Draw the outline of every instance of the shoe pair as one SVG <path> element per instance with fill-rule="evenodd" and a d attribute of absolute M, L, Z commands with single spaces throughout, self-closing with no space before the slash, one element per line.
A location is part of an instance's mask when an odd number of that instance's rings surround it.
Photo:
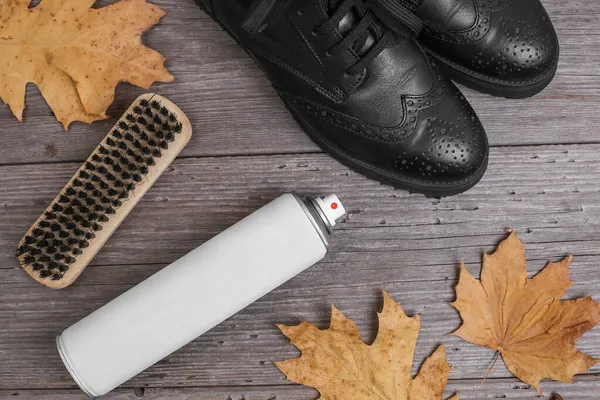
<path fill-rule="evenodd" d="M 549 17 L 538 0 L 196 0 L 201 7 L 228 32 L 247 51 L 268 77 L 289 110 L 304 130 L 316 143 L 343 163 L 362 174 L 394 187 L 435 197 L 461 193 L 475 185 L 483 177 L 488 161 L 488 143 L 484 129 L 474 111 L 460 92 L 448 78 L 493 95 L 515 98 L 531 96 L 542 90 L 553 78 L 558 61 L 558 41 Z"/>

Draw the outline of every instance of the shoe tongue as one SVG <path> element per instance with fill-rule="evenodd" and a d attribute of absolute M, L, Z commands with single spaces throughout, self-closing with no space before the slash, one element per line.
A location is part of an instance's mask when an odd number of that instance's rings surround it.
<path fill-rule="evenodd" d="M 359 17 L 356 10 L 352 10 L 340 21 L 339 28 L 339 32 L 344 36 L 350 32 L 359 22 Z M 366 54 L 376 43 L 378 38 L 377 38 L 375 33 L 371 32 L 368 37 L 365 43 L 361 49 L 355 49 L 360 56 Z M 330 0 L 329 4 L 330 6 L 330 11 L 334 12 L 336 8 L 341 2 L 343 0 Z"/>

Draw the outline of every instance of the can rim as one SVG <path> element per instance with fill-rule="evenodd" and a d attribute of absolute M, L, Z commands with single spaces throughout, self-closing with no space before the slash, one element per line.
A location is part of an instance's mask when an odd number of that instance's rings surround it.
<path fill-rule="evenodd" d="M 69 362 L 65 351 L 62 345 L 62 333 L 56 336 L 56 343 L 58 352 L 67 370 L 73 379 L 79 387 L 89 398 L 94 399 L 98 397 L 93 395 L 86 387 L 76 374 L 75 371 Z"/>

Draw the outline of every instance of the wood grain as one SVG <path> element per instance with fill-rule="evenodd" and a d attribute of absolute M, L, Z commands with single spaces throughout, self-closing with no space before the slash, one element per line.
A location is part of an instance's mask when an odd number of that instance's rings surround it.
<path fill-rule="evenodd" d="M 376 331 L 375 311 L 381 306 L 381 289 L 388 290 L 410 314 L 421 313 L 423 322 L 413 372 L 437 345 L 446 343 L 449 361 L 454 367 L 445 397 L 459 391 L 462 399 L 536 399 L 535 391 L 514 379 L 500 362 L 483 388 L 478 385 L 494 356 L 491 352 L 446 335 L 459 326 L 460 316 L 447 304 L 453 300 L 459 262 L 462 258 L 473 273 L 478 273 L 483 251 L 491 251 L 512 227 L 527 244 L 528 270 L 532 275 L 548 261 L 575 254 L 571 277 L 576 283 L 566 297 L 600 296 L 600 125 L 600 36 L 597 31 L 600 8 L 595 0 L 543 0 L 556 26 L 561 42 L 562 55 L 557 77 L 547 90 L 534 98 L 516 101 L 494 98 L 464 89 L 483 122 L 493 145 L 489 171 L 480 184 L 464 195 L 439 200 L 397 191 L 365 179 L 324 155 L 293 122 L 267 81 L 240 48 L 189 0 L 152 0 L 169 12 L 159 25 L 143 36 L 146 43 L 164 54 L 177 83 L 154 85 L 152 90 L 174 100 L 190 118 L 196 132 L 188 147 L 144 198 L 73 286 L 57 293 L 40 286 L 19 269 L 13 254 L 19 239 L 103 138 L 109 128 L 143 90 L 120 84 L 108 120 L 91 125 L 75 124 L 69 132 L 63 132 L 34 86 L 29 86 L 24 124 L 17 123 L 7 107 L 0 111 L 0 399 L 84 400 L 61 363 L 54 347 L 54 335 L 274 198 L 290 189 L 306 194 L 337 193 L 349 210 L 348 218 L 337 228 L 330 253 L 326 259 L 110 394 L 107 399 L 293 400 L 316 399 L 315 391 L 288 383 L 271 362 L 299 355 L 273 325 L 279 323 L 295 324 L 304 319 L 327 327 L 331 302 L 356 321 L 365 340 L 371 341 Z M 600 369 L 598 365 L 587 375 L 576 377 L 576 385 L 545 381 L 541 386 L 548 399 L 554 391 L 569 399 L 599 399 Z M 577 347 L 600 358 L 600 329 L 585 334 Z M 99 0 L 98 7 L 113 0 Z"/>
<path fill-rule="evenodd" d="M 233 387 L 203 388 L 125 388 L 117 390 L 104 397 L 105 400 L 199 400 L 285 400 L 289 399 L 300 400 L 312 400 L 316 398 L 316 391 L 296 385 L 292 386 Z M 510 398 L 511 399 L 540 399 L 530 387 L 513 379 L 493 379 L 488 381 L 481 388 L 477 388 L 478 383 L 470 380 L 462 380 L 452 381 L 448 384 L 444 399 L 455 393 L 460 393 L 461 400 Z M 33 397 L 48 400 L 88 400 L 79 390 L 65 389 L 58 390 L 0 390 L 0 400 L 15 400 L 28 399 Z M 600 382 L 591 380 L 576 379 L 576 384 L 557 384 L 555 390 L 567 399 L 573 398 L 579 400 L 592 399 L 597 400 L 597 395 L 600 388 Z M 549 392 L 544 398 L 550 399 L 553 394 Z"/>
<path fill-rule="evenodd" d="M 303 153 L 321 151 L 306 136 L 291 118 L 262 74 L 245 53 L 190 0 L 155 0 L 156 4 L 168 11 L 167 16 L 144 36 L 144 41 L 167 57 L 167 67 L 176 78 L 176 83 L 153 85 L 152 90 L 171 99 L 190 116 L 196 135 L 183 153 L 184 157 L 251 154 Z M 595 128 L 600 124 L 600 114 L 596 111 L 600 98 L 600 35 L 596 35 L 598 7 L 593 0 L 570 1 L 546 0 L 546 4 L 556 25 L 561 41 L 562 56 L 557 77 L 547 90 L 533 98 L 519 101 L 495 98 L 465 89 L 465 93 L 480 117 L 494 146 L 561 143 L 600 143 L 600 135 Z M 19 125 L 7 107 L 0 109 L 0 118 L 3 122 L 0 134 L 0 164 L 13 164 L 85 160 L 129 104 L 144 90 L 125 84 L 118 87 L 115 103 L 109 110 L 112 119 L 90 125 L 75 123 L 69 132 L 64 132 L 33 85 L 28 88 L 24 123 Z M 101 6 L 109 1 L 99 1 Z"/>

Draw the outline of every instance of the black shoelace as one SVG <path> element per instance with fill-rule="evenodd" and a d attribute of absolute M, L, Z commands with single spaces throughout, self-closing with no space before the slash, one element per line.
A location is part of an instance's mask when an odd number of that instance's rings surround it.
<path fill-rule="evenodd" d="M 400 0 L 341 0 L 329 18 L 316 28 L 315 34 L 327 34 L 338 28 L 341 22 L 349 13 L 354 12 L 359 17 L 358 21 L 342 40 L 329 50 L 330 55 L 339 54 L 350 49 L 359 54 L 371 36 L 377 38 L 377 43 L 370 48 L 367 53 L 361 56 L 359 61 L 347 70 L 348 74 L 352 75 L 362 72 L 393 40 L 391 31 L 405 33 L 408 29 L 414 36 L 418 35 L 423 26 L 421 20 L 408 9 L 402 5 Z M 259 34 L 284 13 L 289 6 L 292 0 L 254 0 L 243 27 L 245 31 L 252 35 Z M 318 0 L 323 2 L 323 6 L 328 6 L 332 0 Z M 388 29 L 380 29 L 381 24 Z"/>

